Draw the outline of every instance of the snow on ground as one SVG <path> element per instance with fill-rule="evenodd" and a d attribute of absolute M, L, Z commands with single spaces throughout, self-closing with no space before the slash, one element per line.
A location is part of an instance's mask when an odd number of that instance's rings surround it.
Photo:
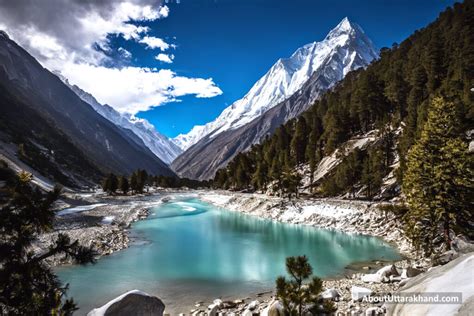
<path fill-rule="evenodd" d="M 78 206 L 70 208 L 65 209 L 58 212 L 57 213 L 58 216 L 62 216 L 75 213 L 92 210 L 98 207 L 108 205 L 105 203 L 99 203 L 95 204 Z"/>
<path fill-rule="evenodd" d="M 214 193 L 209 193 L 211 194 L 204 194 L 200 197 L 204 200 L 218 206 L 223 206 L 227 204 L 232 198 L 232 196 L 231 195 L 227 195 Z"/>
<path fill-rule="evenodd" d="M 108 308 L 113 304 L 120 301 L 125 297 L 130 294 L 134 294 L 146 296 L 150 296 L 150 295 L 142 291 L 138 290 L 135 289 L 125 293 L 110 301 L 104 305 L 98 308 L 96 308 L 91 311 L 86 315 L 89 316 L 101 316 L 105 315 Z"/>
<path fill-rule="evenodd" d="M 105 216 L 102 220 L 101 222 L 104 224 L 111 225 L 109 224 L 113 224 L 112 223 L 115 218 L 115 216 Z"/>
<path fill-rule="evenodd" d="M 337 206 L 328 204 L 319 204 L 317 205 L 306 205 L 302 207 L 303 212 L 301 214 L 304 219 L 309 218 L 311 215 L 316 214 L 321 216 L 337 218 L 343 217 L 350 214 L 354 213 L 355 210 L 353 209 L 341 206 Z"/>

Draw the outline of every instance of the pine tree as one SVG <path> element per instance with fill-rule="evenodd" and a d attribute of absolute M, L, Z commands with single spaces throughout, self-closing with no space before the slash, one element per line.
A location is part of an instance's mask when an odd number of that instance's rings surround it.
<path fill-rule="evenodd" d="M 122 192 L 122 193 L 126 195 L 128 192 L 130 188 L 129 183 L 127 177 L 123 176 L 120 176 L 118 182 L 118 186 Z"/>
<path fill-rule="evenodd" d="M 95 253 L 92 249 L 81 246 L 77 241 L 72 241 L 66 234 L 59 234 L 55 242 L 44 252 L 40 254 L 36 254 L 31 251 L 33 243 L 37 240 L 39 235 L 51 230 L 55 216 L 52 205 L 60 194 L 60 190 L 57 186 L 53 191 L 46 193 L 41 192 L 38 188 L 34 188 L 31 183 L 31 175 L 24 173 L 19 177 L 9 171 L 7 184 L 7 188 L 0 197 L 0 236 L 0 298 L 1 311 L 6 315 L 71 315 L 77 308 L 72 299 L 64 298 L 68 287 L 62 285 L 45 260 L 53 256 L 62 256 L 71 258 L 76 262 L 82 264 L 93 262 Z M 5 175 L 6 171 L 0 172 Z"/>
<path fill-rule="evenodd" d="M 132 191 L 132 194 L 136 194 L 139 190 L 138 181 L 138 177 L 136 172 L 133 172 L 131 176 L 130 183 L 130 187 Z"/>
<path fill-rule="evenodd" d="M 108 193 L 110 194 L 114 194 L 117 190 L 119 186 L 118 180 L 115 174 L 111 173 L 107 175 L 107 177 L 103 179 L 102 187 L 103 191 Z"/>
<path fill-rule="evenodd" d="M 298 165 L 304 162 L 306 157 L 305 153 L 306 149 L 308 136 L 307 133 L 307 126 L 305 118 L 302 116 L 297 120 L 295 131 L 291 143 L 291 147 L 292 155 L 294 158 L 296 165 Z"/>
<path fill-rule="evenodd" d="M 332 306 L 326 306 L 326 310 L 318 310 L 318 296 L 322 289 L 322 281 L 317 277 L 311 277 L 312 273 L 312 268 L 306 256 L 299 256 L 295 257 L 288 257 L 286 260 L 286 267 L 288 274 L 292 277 L 289 280 L 282 276 L 276 279 L 276 295 L 281 301 L 287 315 L 294 316 L 300 316 L 306 314 L 309 308 L 314 316 L 326 312 L 334 311 Z M 308 279 L 310 282 L 305 283 Z"/>
<path fill-rule="evenodd" d="M 474 218 L 471 209 L 474 184 L 473 183 L 474 176 L 472 167 L 473 159 L 472 154 L 469 154 L 466 142 L 460 137 L 458 120 L 454 103 L 445 101 L 442 97 L 437 97 L 432 101 L 427 121 L 421 133 L 421 137 L 410 150 L 407 159 L 407 169 L 404 177 L 403 188 L 410 211 L 406 215 L 407 230 L 417 247 L 422 249 L 428 254 L 432 253 L 435 247 L 434 242 L 438 237 L 442 237 L 447 248 L 450 249 L 451 238 L 450 229 L 460 232 L 469 233 Z"/>

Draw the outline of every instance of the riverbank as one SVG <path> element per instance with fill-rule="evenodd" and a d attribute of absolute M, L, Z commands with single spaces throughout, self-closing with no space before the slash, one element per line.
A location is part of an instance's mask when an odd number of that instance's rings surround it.
<path fill-rule="evenodd" d="M 379 210 L 377 203 L 354 200 L 330 199 L 295 199 L 291 200 L 254 193 L 238 193 L 223 191 L 211 191 L 198 193 L 201 199 L 220 207 L 258 217 L 286 223 L 307 225 L 316 227 L 341 231 L 346 233 L 368 235 L 378 237 L 395 246 L 404 257 L 415 260 L 420 259 L 411 243 L 403 233 L 401 220 L 393 214 Z"/>
<path fill-rule="evenodd" d="M 81 245 L 92 247 L 97 251 L 97 259 L 128 247 L 131 241 L 129 229 L 131 224 L 148 216 L 150 208 L 161 203 L 161 197 L 165 194 L 154 191 L 149 193 L 132 196 L 112 196 L 92 193 L 88 194 L 72 193 L 65 194 L 56 204 L 57 210 L 53 231 L 40 236 L 34 246 L 34 251 L 38 253 L 44 252 L 57 238 L 57 234 L 66 234 L 73 240 L 78 240 Z M 55 256 L 48 259 L 47 263 L 52 266 L 71 264 L 71 259 L 63 256 Z"/>
<path fill-rule="evenodd" d="M 354 293 L 362 291 L 378 294 L 396 292 L 415 275 L 427 270 L 429 261 L 421 260 L 410 254 L 411 246 L 402 234 L 400 220 L 390 214 L 385 214 L 377 209 L 376 204 L 367 202 L 326 199 L 322 200 L 302 199 L 290 201 L 258 194 L 251 194 L 217 191 L 160 191 L 138 196 L 103 196 L 93 194 L 76 197 L 81 202 L 87 201 L 88 205 L 75 205 L 72 196 L 62 202 L 63 206 L 55 226 L 56 231 L 43 237 L 43 244 L 53 240 L 56 233 L 64 232 L 86 245 L 92 245 L 100 251 L 99 255 L 103 256 L 127 247 L 131 243 L 128 228 L 132 222 L 146 217 L 150 208 L 168 200 L 167 195 L 174 194 L 197 197 L 202 200 L 225 209 L 279 222 L 313 226 L 341 231 L 348 233 L 377 236 L 397 247 L 406 258 L 396 262 L 373 261 L 352 264 L 337 279 L 323 280 L 324 295 L 335 301 L 338 311 L 346 312 L 355 310 L 363 311 L 373 307 L 379 313 L 383 313 L 382 305 L 353 300 Z M 219 310 L 228 314 L 245 315 L 256 314 L 267 315 L 268 309 L 275 305 L 273 287 L 267 291 L 256 293 L 248 293 L 237 297 L 208 297 L 185 307 L 189 314 L 206 315 Z M 65 263 L 60 258 L 51 263 L 55 265 Z M 178 297 L 172 305 L 182 307 Z"/>

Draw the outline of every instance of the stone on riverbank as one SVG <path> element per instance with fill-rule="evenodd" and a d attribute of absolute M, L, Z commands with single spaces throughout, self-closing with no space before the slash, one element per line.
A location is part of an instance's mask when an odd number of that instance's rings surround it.
<path fill-rule="evenodd" d="M 128 315 L 145 316 L 163 316 L 165 305 L 159 298 L 138 290 L 132 290 L 117 297 L 101 307 L 94 309 L 87 314 L 87 316 L 124 316 Z"/>
<path fill-rule="evenodd" d="M 353 301 L 359 301 L 363 299 L 363 297 L 369 296 L 371 295 L 373 291 L 370 289 L 363 287 L 356 286 L 352 286 L 351 289 L 351 297 Z"/>

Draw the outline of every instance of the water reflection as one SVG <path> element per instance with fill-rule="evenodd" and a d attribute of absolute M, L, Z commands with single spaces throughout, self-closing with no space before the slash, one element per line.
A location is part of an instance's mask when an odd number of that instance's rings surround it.
<path fill-rule="evenodd" d="M 310 227 L 277 223 L 233 212 L 223 211 L 194 198 L 180 198 L 157 206 L 148 220 L 138 222 L 133 225 L 134 234 L 144 237 L 148 241 L 101 259 L 95 266 L 58 268 L 61 279 L 71 284 L 71 293 L 84 309 L 96 306 L 130 289 L 137 288 L 159 295 L 165 300 L 175 301 L 178 296 L 192 304 L 199 296 L 216 297 L 224 295 L 235 295 L 253 290 L 265 290 L 273 287 L 275 278 L 284 272 L 285 257 L 306 254 L 314 268 L 316 274 L 322 277 L 332 276 L 342 272 L 344 267 L 353 262 L 376 259 L 394 259 L 399 256 L 392 248 L 375 238 L 356 236 Z M 183 306 L 186 301 L 179 301 Z"/>

